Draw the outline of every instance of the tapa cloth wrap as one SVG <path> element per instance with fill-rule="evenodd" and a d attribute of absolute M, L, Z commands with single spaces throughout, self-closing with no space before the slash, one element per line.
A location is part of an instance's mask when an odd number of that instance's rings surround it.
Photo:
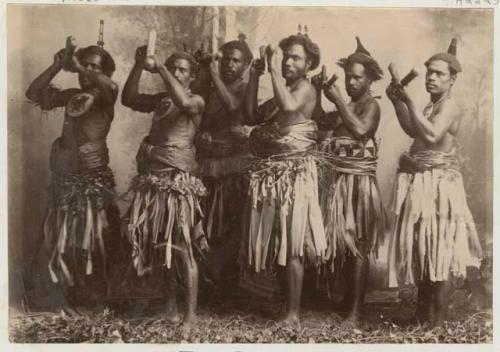
<path fill-rule="evenodd" d="M 240 226 L 244 202 L 242 202 L 248 191 L 248 165 L 253 158 L 250 152 L 248 140 L 251 127 L 245 126 L 235 126 L 227 129 L 210 134 L 210 138 L 201 140 L 197 143 L 199 172 L 207 189 L 207 195 L 203 201 L 203 209 L 205 214 L 204 225 L 210 243 L 224 241 L 241 232 Z"/>
<path fill-rule="evenodd" d="M 355 140 L 349 137 L 330 137 L 322 142 L 320 148 L 325 155 L 326 161 L 321 169 L 322 173 L 320 180 L 321 205 L 325 222 L 325 229 L 328 247 L 327 254 L 331 271 L 335 270 L 335 258 L 339 256 L 342 264 L 346 255 L 361 256 L 364 252 L 377 254 L 377 250 L 384 237 L 386 226 L 386 216 L 376 178 L 376 174 L 378 154 L 378 145 L 374 139 L 363 141 Z"/>
<path fill-rule="evenodd" d="M 118 213 L 113 198 L 114 181 L 112 172 L 107 166 L 109 159 L 105 141 L 94 142 L 85 144 L 78 147 L 64 148 L 61 139 L 57 139 L 52 146 L 50 161 L 51 168 L 53 172 L 51 184 L 49 188 L 49 199 L 47 212 L 44 221 L 43 230 L 46 243 L 50 251 L 49 270 L 52 281 L 56 283 L 61 281 L 69 286 L 74 286 L 82 277 L 92 275 L 97 271 L 107 281 L 107 251 L 112 233 L 108 231 L 110 224 L 117 224 Z"/>
<path fill-rule="evenodd" d="M 416 280 L 428 279 L 432 282 L 448 280 L 449 275 L 466 277 L 466 266 L 476 266 L 482 253 L 475 225 L 467 203 L 462 177 L 459 171 L 459 163 L 456 150 L 447 153 L 430 150 L 406 153 L 401 155 L 392 206 L 396 218 L 393 232 L 389 247 L 389 285 L 393 287 L 403 284 L 414 284 Z"/>
<path fill-rule="evenodd" d="M 306 257 L 309 262 L 318 264 L 323 261 L 326 250 L 326 243 L 322 217 L 318 197 L 318 179 L 315 157 L 309 152 L 315 149 L 317 127 L 315 122 L 309 120 L 302 123 L 280 128 L 277 124 L 268 124 L 255 127 L 250 136 L 250 147 L 261 159 L 253 163 L 250 174 L 249 199 L 251 206 L 248 224 L 247 264 L 252 265 L 256 272 L 266 269 L 271 264 L 277 261 L 278 265 L 285 266 L 289 256 Z"/>
<path fill-rule="evenodd" d="M 172 257 L 172 248 L 178 248 L 180 242 L 183 241 L 192 264 L 194 260 L 192 243 L 196 236 L 204 235 L 202 231 L 195 231 L 202 216 L 199 201 L 206 191 L 201 181 L 188 172 L 195 168 L 194 147 L 190 145 L 168 144 L 163 144 L 159 146 L 151 146 L 146 140 L 141 144 L 137 157 L 139 174 L 134 178 L 130 191 L 132 195 L 132 203 L 129 210 L 128 229 L 128 238 L 132 246 L 132 256 L 133 264 L 139 276 L 149 273 L 158 265 L 163 265 L 171 269 Z"/>

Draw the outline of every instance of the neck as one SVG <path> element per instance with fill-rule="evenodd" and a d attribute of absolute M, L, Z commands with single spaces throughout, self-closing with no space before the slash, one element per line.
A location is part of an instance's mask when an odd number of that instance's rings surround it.
<path fill-rule="evenodd" d="M 300 81 L 301 82 L 304 79 L 306 79 L 306 76 L 302 76 L 292 81 L 288 80 L 286 80 L 286 86 L 292 88 L 296 87 Z"/>
<path fill-rule="evenodd" d="M 351 101 L 353 102 L 357 102 L 369 96 L 370 96 L 370 94 L 368 90 L 363 93 L 357 96 L 351 96 Z"/>
<path fill-rule="evenodd" d="M 431 94 L 431 102 L 434 104 L 450 95 L 450 90 L 439 93 Z"/>

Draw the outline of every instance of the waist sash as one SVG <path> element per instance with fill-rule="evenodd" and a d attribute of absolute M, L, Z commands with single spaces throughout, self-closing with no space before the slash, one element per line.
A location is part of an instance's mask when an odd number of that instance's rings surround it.
<path fill-rule="evenodd" d="M 255 128 L 250 135 L 250 149 L 253 154 L 262 158 L 266 158 L 275 155 L 293 153 L 307 152 L 315 149 L 318 129 L 316 124 L 313 120 L 309 120 L 296 124 L 282 127 L 277 123 L 271 123 L 262 125 Z"/>
<path fill-rule="evenodd" d="M 415 152 L 410 151 L 402 154 L 399 161 L 399 172 L 414 173 L 422 172 L 433 169 L 445 169 L 459 171 L 460 167 L 460 164 L 456 148 L 453 148 L 450 152 L 446 152 L 430 150 L 426 150 Z"/>
<path fill-rule="evenodd" d="M 58 138 L 53 142 L 50 159 L 50 165 L 51 169 L 55 174 L 66 175 L 97 169 L 107 166 L 109 162 L 109 154 L 105 139 L 101 141 L 86 143 L 80 146 L 67 148 L 63 147 L 62 139 Z"/>
<path fill-rule="evenodd" d="M 196 168 L 196 163 L 195 159 L 196 149 L 194 145 L 186 143 L 186 144 L 171 142 L 167 142 L 157 145 L 153 145 L 149 144 L 149 137 L 146 137 L 141 144 L 136 157 L 138 172 L 144 174 L 151 172 L 159 172 L 164 171 L 173 167 L 186 172 L 192 173 Z"/>

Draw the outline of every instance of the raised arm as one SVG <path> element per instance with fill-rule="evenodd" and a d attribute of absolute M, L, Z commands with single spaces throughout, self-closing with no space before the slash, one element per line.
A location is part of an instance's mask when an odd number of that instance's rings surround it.
<path fill-rule="evenodd" d="M 406 134 L 412 138 L 415 138 L 415 129 L 411 120 L 408 109 L 405 103 L 401 99 L 398 94 L 396 86 L 393 82 L 387 87 L 386 93 L 388 97 L 392 103 L 394 107 L 397 118 L 401 127 Z"/>
<path fill-rule="evenodd" d="M 121 101 L 123 105 L 137 111 L 148 113 L 153 111 L 162 97 L 167 96 L 164 92 L 156 95 L 144 94 L 139 94 L 139 81 L 141 77 L 146 57 L 146 46 L 141 46 L 136 49 L 135 58 L 135 63 L 128 77 L 122 92 Z"/>
<path fill-rule="evenodd" d="M 173 102 L 177 107 L 184 111 L 193 116 L 197 116 L 201 114 L 204 108 L 204 101 L 200 96 L 196 95 L 191 95 L 187 93 L 185 88 L 182 85 L 169 71 L 163 64 L 158 64 L 158 61 L 156 61 L 156 65 L 158 72 L 162 78 Z"/>
<path fill-rule="evenodd" d="M 106 74 L 92 70 L 87 69 L 80 61 L 78 58 L 78 53 L 76 49 L 73 55 L 72 55 L 70 64 L 74 71 L 78 73 L 82 76 L 86 78 L 95 86 L 99 89 L 100 95 L 100 101 L 105 105 L 113 105 L 116 101 L 118 93 L 118 85 L 114 82 Z"/>
<path fill-rule="evenodd" d="M 276 49 L 269 46 L 267 52 L 274 95 L 276 102 L 280 109 L 282 111 L 287 114 L 293 114 L 300 111 L 304 103 L 304 91 L 299 90 L 293 93 L 287 88 L 285 82 L 281 76 L 281 69 L 277 59 Z"/>
<path fill-rule="evenodd" d="M 245 119 L 245 123 L 248 125 L 255 125 L 261 122 L 262 117 L 259 112 L 258 101 L 258 94 L 259 82 L 260 76 L 264 73 L 265 67 L 265 62 L 261 59 L 254 59 L 252 64 L 250 68 L 249 79 L 247 86 L 243 104 L 243 112 Z"/>
<path fill-rule="evenodd" d="M 440 107 L 438 112 L 434 116 L 433 121 L 428 120 L 417 108 L 412 99 L 407 93 L 404 87 L 398 87 L 400 91 L 400 95 L 402 100 L 406 105 L 408 109 L 410 119 L 415 129 L 415 136 L 429 144 L 436 144 L 443 138 L 450 128 L 453 123 L 460 115 L 460 111 L 454 102 L 450 100 L 445 101 Z"/>
<path fill-rule="evenodd" d="M 340 117 L 344 126 L 355 136 L 361 138 L 370 133 L 377 127 L 380 117 L 380 106 L 374 101 L 367 102 L 362 114 L 358 115 L 353 112 L 342 97 L 338 88 L 334 83 L 324 89 L 326 97 L 335 104 L 339 112 Z"/>
<path fill-rule="evenodd" d="M 211 63 L 209 71 L 211 79 L 214 84 L 216 93 L 221 100 L 226 110 L 230 112 L 234 112 L 240 108 L 242 101 L 242 97 L 234 94 L 228 89 L 220 77 L 218 66 L 218 61 L 214 61 Z"/>

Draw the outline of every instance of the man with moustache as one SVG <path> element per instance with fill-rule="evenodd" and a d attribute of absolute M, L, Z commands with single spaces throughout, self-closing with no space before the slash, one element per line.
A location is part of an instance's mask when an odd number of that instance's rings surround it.
<path fill-rule="evenodd" d="M 83 301 L 79 298 L 91 297 L 96 293 L 101 297 L 109 293 L 108 266 L 112 247 L 119 237 L 119 213 L 112 197 L 114 182 L 113 174 L 108 166 L 109 157 L 106 139 L 114 117 L 114 106 L 118 92 L 118 85 L 110 79 L 116 67 L 113 58 L 103 47 L 103 42 L 78 50 L 74 37 L 68 37 L 66 48 L 55 53 L 53 63 L 33 81 L 26 92 L 26 96 L 46 111 L 65 106 L 65 114 L 61 137 L 57 138 L 52 145 L 50 160 L 50 166 L 52 173 L 52 182 L 49 188 L 49 203 L 43 226 L 43 233 L 50 252 L 49 271 L 52 282 L 60 284 L 63 291 L 64 300 L 62 307 L 67 314 L 76 315 L 81 314 L 76 307 Z M 67 71 L 77 73 L 80 88 L 59 89 L 50 83 L 63 68 Z"/>
<path fill-rule="evenodd" d="M 452 278 L 467 276 L 466 266 L 479 266 L 479 259 L 482 253 L 475 225 L 467 203 L 456 146 L 456 138 L 463 112 L 452 95 L 452 90 L 462 66 L 456 57 L 456 39 L 452 39 L 448 52 L 437 53 L 426 61 L 426 88 L 431 100 L 422 113 L 416 107 L 413 99 L 401 85 L 392 81 L 387 90 L 387 94 L 395 109 L 398 120 L 404 132 L 414 139 L 409 151 L 400 157 L 393 207 L 396 219 L 389 249 L 389 286 L 396 286 L 400 283 L 418 285 L 417 308 L 415 318 L 420 323 L 435 326 L 442 326 L 447 315 Z"/>
<path fill-rule="evenodd" d="M 242 229 L 241 222 L 244 202 L 242 202 L 248 191 L 248 177 L 246 173 L 251 156 L 248 145 L 249 127 L 244 125 L 244 118 L 242 108 L 247 85 L 242 76 L 254 57 L 241 33 L 239 39 L 225 43 L 219 50 L 222 55 L 220 60 L 202 60 L 208 56 L 201 56 L 201 65 L 208 74 L 209 82 L 205 82 L 206 107 L 201 126 L 201 136 L 197 143 L 199 170 L 204 184 L 207 188 L 207 196 L 204 200 L 202 206 L 205 215 L 204 224 L 211 250 L 207 255 L 207 263 L 212 279 L 221 284 L 221 293 L 229 293 L 229 289 L 224 284 L 237 283 L 238 271 L 237 261 Z"/>
<path fill-rule="evenodd" d="M 329 161 L 326 165 L 321 182 L 327 189 L 321 190 L 323 214 L 325 221 L 325 228 L 329 246 L 327 254 L 331 271 L 338 277 L 347 279 L 347 289 L 342 306 L 349 311 L 344 324 L 359 325 L 369 271 L 369 255 L 376 252 L 385 232 L 385 215 L 376 178 L 378 146 L 375 136 L 380 120 L 380 108 L 370 91 L 372 83 L 380 79 L 384 73 L 356 36 L 357 50 L 346 58 L 341 59 L 338 63 L 344 70 L 346 91 L 352 101 L 348 103 L 343 99 L 333 80 L 327 81 L 326 77 L 315 76 L 312 81 L 322 89 L 326 97 L 335 104 L 337 110 L 330 113 L 325 118 L 330 126 L 329 137 L 321 142 L 321 150 L 325 152 Z"/>
<path fill-rule="evenodd" d="M 159 271 L 165 271 L 168 297 L 167 319 L 173 322 L 179 321 L 175 292 L 177 281 L 176 273 L 180 273 L 186 300 L 186 311 L 183 321 L 183 327 L 187 329 L 195 322 L 198 291 L 198 268 L 193 249 L 206 247 L 206 242 L 201 227 L 200 198 L 207 192 L 201 181 L 192 174 L 196 168 L 194 139 L 200 124 L 205 104 L 201 97 L 192 93 L 189 88 L 195 77 L 197 65 L 193 57 L 187 52 L 176 52 L 167 59 L 164 66 L 154 57 L 146 57 L 146 46 L 136 49 L 135 63 L 125 85 L 122 95 L 122 103 L 133 110 L 146 113 L 154 112 L 150 131 L 141 144 L 136 158 L 137 162 L 138 176 L 134 178 L 131 188 L 133 199 L 128 215 L 128 238 L 132 245 L 132 261 L 139 277 Z M 152 95 L 139 93 L 138 86 L 142 72 L 145 68 L 161 76 L 167 91 Z"/>
<path fill-rule="evenodd" d="M 251 132 L 249 141 L 251 151 L 258 159 L 252 164 L 250 175 L 249 198 L 250 205 L 245 250 L 247 264 L 257 272 L 264 270 L 276 263 L 285 270 L 286 282 L 286 310 L 283 323 L 294 325 L 299 324 L 299 314 L 305 262 L 318 266 L 322 262 L 326 249 L 326 244 L 322 218 L 319 206 L 316 161 L 312 152 L 316 147 L 317 125 L 311 118 L 316 104 L 316 91 L 306 77 L 308 72 L 318 67 L 320 60 L 320 49 L 307 35 L 299 34 L 284 39 L 278 44 L 284 54 L 280 69 L 275 48 L 268 46 L 266 56 L 273 87 L 274 97 L 259 107 L 257 101 L 259 77 L 263 74 L 264 66 L 262 60 L 257 60 L 251 68 L 245 106 L 246 120 L 248 124 L 260 124 Z"/>

